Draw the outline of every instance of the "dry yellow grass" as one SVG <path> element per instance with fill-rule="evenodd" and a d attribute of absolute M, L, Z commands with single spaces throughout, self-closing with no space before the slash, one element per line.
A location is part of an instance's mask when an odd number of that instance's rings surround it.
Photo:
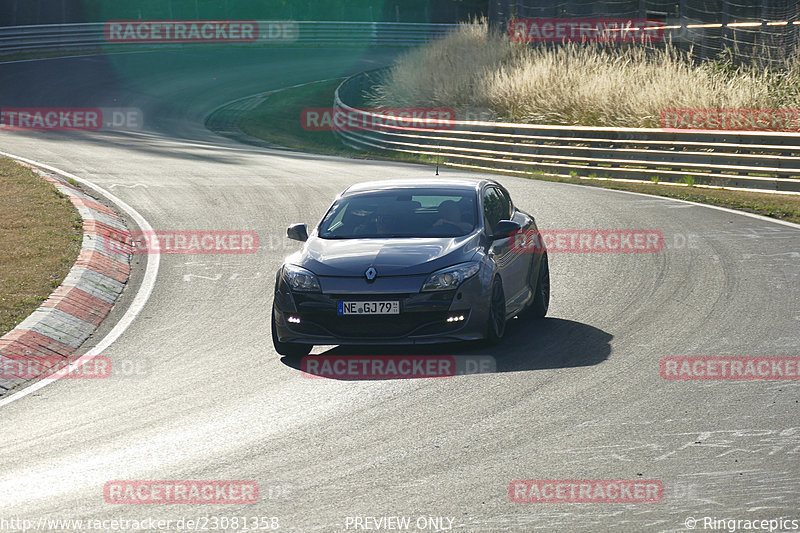
<path fill-rule="evenodd" d="M 300 127 L 297 118 L 303 107 L 324 107 L 332 101 L 334 92 L 340 81 L 336 80 L 313 86 L 298 87 L 270 95 L 257 107 L 241 117 L 240 126 L 250 134 L 274 143 L 313 152 L 332 153 L 349 157 L 365 157 L 403 161 L 421 161 L 432 165 L 436 158 L 411 156 L 403 153 L 356 152 L 343 145 L 328 132 L 312 132 L 320 135 L 312 135 Z M 800 223 L 800 195 L 781 195 L 690 187 L 667 186 L 648 182 L 636 183 L 584 180 L 577 178 L 558 178 L 539 173 L 519 173 L 521 176 L 631 191 L 664 196 L 738 209 L 793 222 Z"/>
<path fill-rule="evenodd" d="M 735 66 L 727 60 L 694 64 L 686 54 L 672 47 L 634 46 L 621 47 L 597 44 L 569 43 L 563 46 L 535 47 L 512 41 L 504 34 L 491 32 L 484 26 L 462 24 L 460 28 L 443 39 L 407 53 L 396 61 L 382 84 L 370 95 L 370 104 L 377 106 L 446 106 L 461 111 L 492 111 L 499 120 L 517 122 L 595 126 L 658 127 L 661 110 L 672 108 L 751 108 L 800 107 L 800 60 L 788 61 L 783 69 L 771 70 L 749 66 Z"/>
<path fill-rule="evenodd" d="M 37 308 L 62 281 L 75 261 L 81 246 L 82 233 L 80 217 L 68 199 L 30 170 L 4 158 L 0 158 L 0 335 L 5 334 Z"/>

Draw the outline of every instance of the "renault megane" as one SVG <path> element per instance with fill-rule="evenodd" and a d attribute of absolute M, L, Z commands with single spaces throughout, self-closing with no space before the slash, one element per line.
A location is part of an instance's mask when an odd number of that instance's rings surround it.
<path fill-rule="evenodd" d="M 515 207 L 506 188 L 490 179 L 439 179 L 374 181 L 351 186 L 336 198 L 319 224 L 310 234 L 304 223 L 288 227 L 288 238 L 305 242 L 303 249 L 286 258 L 276 275 L 272 315 L 272 338 L 277 353 L 287 356 L 306 356 L 314 345 L 355 344 L 420 344 L 485 339 L 496 343 L 503 337 L 507 320 L 524 312 L 533 317 L 545 316 L 551 295 L 547 254 L 542 247 L 535 253 L 519 253 L 512 242 L 517 234 L 537 231 L 534 217 Z"/>

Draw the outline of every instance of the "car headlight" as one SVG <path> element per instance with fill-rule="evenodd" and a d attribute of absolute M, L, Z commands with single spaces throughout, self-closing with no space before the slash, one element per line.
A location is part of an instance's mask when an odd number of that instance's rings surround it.
<path fill-rule="evenodd" d="M 285 264 L 284 266 L 283 275 L 286 282 L 292 290 L 304 292 L 318 292 L 321 290 L 317 276 L 308 270 L 295 265 Z"/>
<path fill-rule="evenodd" d="M 469 262 L 446 268 L 433 273 L 426 280 L 422 287 L 422 291 L 434 291 L 455 289 L 465 280 L 478 273 L 481 265 L 477 262 Z"/>

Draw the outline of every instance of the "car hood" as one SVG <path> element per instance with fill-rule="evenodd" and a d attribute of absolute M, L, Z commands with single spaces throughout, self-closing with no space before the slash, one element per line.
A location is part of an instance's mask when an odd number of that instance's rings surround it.
<path fill-rule="evenodd" d="M 450 238 L 335 239 L 322 239 L 315 236 L 310 238 L 302 252 L 289 258 L 291 263 L 301 266 L 320 276 L 363 277 L 366 270 L 370 267 L 374 267 L 379 277 L 390 276 L 427 274 L 444 267 L 471 260 L 474 256 L 479 244 L 479 234 L 474 233 L 466 236 Z"/>

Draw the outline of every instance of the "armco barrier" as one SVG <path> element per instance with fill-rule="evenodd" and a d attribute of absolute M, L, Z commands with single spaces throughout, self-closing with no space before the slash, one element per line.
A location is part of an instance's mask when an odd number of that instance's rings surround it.
<path fill-rule="evenodd" d="M 383 150 L 430 156 L 449 166 L 507 172 L 542 172 L 552 175 L 614 180 L 655 181 L 668 184 L 691 183 L 699 186 L 800 194 L 800 133 L 782 132 L 711 132 L 664 130 L 660 129 L 539 125 L 467 121 L 450 121 L 443 125 L 440 120 L 422 119 L 413 127 L 357 107 L 362 105 L 364 92 L 377 83 L 383 70 L 359 73 L 347 79 L 336 89 L 334 105 L 335 110 L 369 124 L 381 124 L 366 130 L 347 131 L 340 127 L 335 133 L 345 145 L 362 150 Z"/>
<path fill-rule="evenodd" d="M 257 21 L 260 36 L 255 41 L 236 45 L 259 46 L 415 46 L 441 36 L 458 25 L 452 24 L 439 24 L 372 22 L 290 21 Z M 65 24 L 0 27 L 0 56 L 25 52 L 34 53 L 71 52 L 87 50 L 101 50 L 108 46 L 130 49 L 155 46 L 151 43 L 132 40 L 128 42 L 107 42 L 104 23 L 85 23 L 80 24 Z M 207 43 L 198 44 L 188 43 L 165 43 L 155 45 L 176 47 L 191 46 L 207 46 Z"/>

